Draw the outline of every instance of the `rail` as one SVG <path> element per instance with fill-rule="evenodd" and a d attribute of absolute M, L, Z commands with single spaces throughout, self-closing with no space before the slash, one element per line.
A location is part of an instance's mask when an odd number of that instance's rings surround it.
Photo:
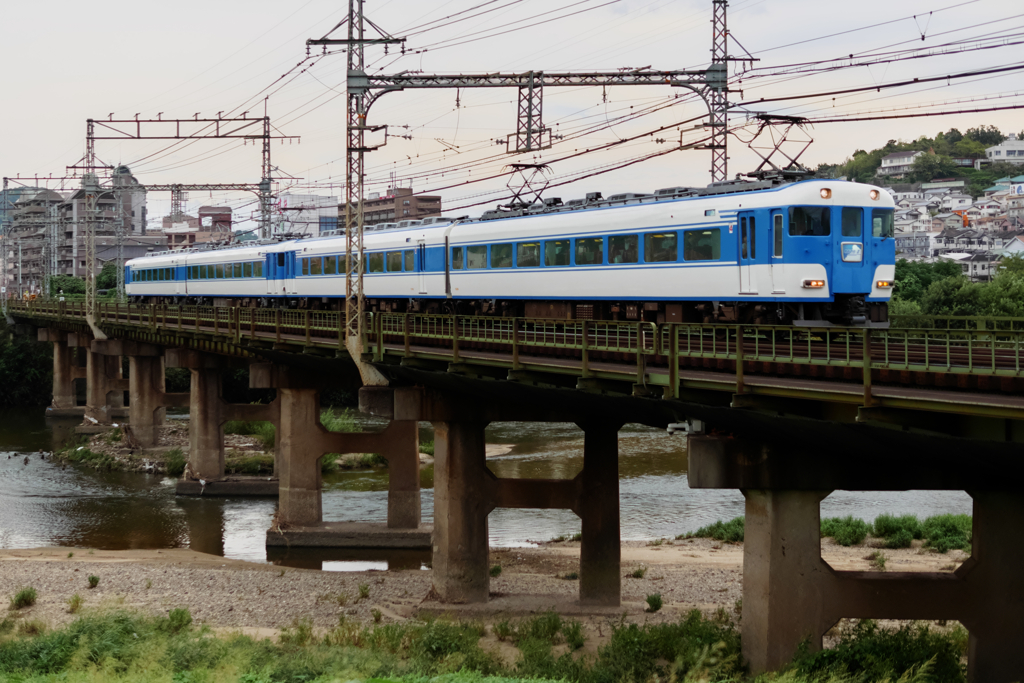
<path fill-rule="evenodd" d="M 930 327 L 893 327 L 889 329 L 785 326 L 534 319 L 424 314 L 368 313 L 365 359 L 383 362 L 386 358 L 418 357 L 463 362 L 471 355 L 473 361 L 523 370 L 536 368 L 588 377 L 625 378 L 634 374 L 639 384 L 655 373 L 669 398 L 679 396 L 681 373 L 688 368 L 702 368 L 734 373 L 737 393 L 745 390 L 745 373 L 774 371 L 763 364 L 848 368 L 863 381 L 866 405 L 870 403 L 872 375 L 884 370 L 1020 378 L 1024 372 L 1024 320 L 927 317 Z M 139 328 L 156 332 L 177 332 L 226 338 L 239 345 L 254 339 L 310 347 L 345 348 L 343 314 L 331 311 L 123 304 L 99 304 L 97 321 L 100 326 Z M 85 305 L 79 302 L 21 301 L 12 303 L 11 314 L 40 320 L 85 321 Z"/>

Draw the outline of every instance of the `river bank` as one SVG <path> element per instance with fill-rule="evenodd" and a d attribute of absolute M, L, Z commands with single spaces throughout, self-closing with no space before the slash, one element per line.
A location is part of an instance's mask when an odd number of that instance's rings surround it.
<path fill-rule="evenodd" d="M 534 548 L 493 548 L 490 562 L 501 570 L 491 581 L 492 599 L 486 605 L 466 606 L 442 605 L 432 601 L 430 569 L 345 572 L 326 572 L 242 561 L 180 549 L 115 551 L 60 548 L 0 550 L 0 595 L 11 597 L 22 588 L 33 587 L 38 593 L 37 604 L 16 613 L 19 619 L 36 619 L 53 628 L 75 619 L 66 604 L 75 593 L 83 597 L 85 608 L 128 608 L 165 616 L 171 608 L 188 608 L 196 621 L 213 627 L 270 633 L 307 618 L 318 628 L 333 628 L 341 618 L 371 624 L 377 609 L 384 624 L 415 619 L 422 610 L 466 616 L 489 623 L 507 616 L 555 611 L 582 619 L 591 628 L 603 633 L 602 624 L 617 622 L 625 614 L 629 621 L 658 623 L 677 620 L 694 608 L 710 614 L 721 608 L 735 615 L 741 595 L 743 544 L 720 543 L 709 539 L 689 539 L 652 544 L 626 541 L 622 546 L 622 608 L 581 610 L 577 603 L 578 581 L 571 578 L 579 569 L 579 542 L 553 542 Z M 951 571 L 967 557 L 960 550 L 941 554 L 916 547 L 885 551 L 889 571 Z M 822 543 L 823 556 L 836 570 L 872 570 L 872 548 L 865 546 L 841 547 L 826 539 Z M 661 595 L 664 606 L 656 613 L 647 612 L 647 595 Z M 97 587 L 88 588 L 88 576 L 99 576 Z M 631 576 L 642 567 L 642 579 Z"/>

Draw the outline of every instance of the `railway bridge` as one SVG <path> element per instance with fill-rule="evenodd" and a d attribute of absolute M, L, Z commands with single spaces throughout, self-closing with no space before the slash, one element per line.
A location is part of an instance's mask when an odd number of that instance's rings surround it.
<path fill-rule="evenodd" d="M 127 386 L 131 429 L 143 447 L 152 444 L 165 407 L 189 405 L 191 414 L 188 477 L 179 487 L 232 493 L 224 477 L 223 421 L 240 418 L 272 420 L 277 428 L 278 526 L 268 532 L 268 543 L 323 546 L 361 543 L 348 527 L 322 521 L 319 459 L 326 453 L 379 451 L 390 461 L 388 525 L 369 532 L 377 546 L 432 546 L 434 589 L 443 602 L 486 602 L 489 590 L 487 516 L 496 507 L 568 508 L 581 517 L 580 600 L 584 604 L 619 605 L 620 579 L 617 431 L 630 422 L 687 432 L 690 487 L 741 489 L 746 499 L 742 626 L 744 654 L 756 672 L 785 665 L 805 639 L 820 648 L 823 634 L 841 618 L 958 619 L 970 632 L 969 671 L 972 681 L 1009 683 L 1024 673 L 1024 584 L 1017 575 L 1024 562 L 1024 488 L 1018 478 L 1024 430 L 1024 320 L 897 317 L 890 329 L 785 327 L 368 313 L 362 357 L 351 358 L 338 312 L 255 308 L 103 304 L 94 318 L 105 339 L 96 338 L 80 303 L 16 302 L 8 310 L 20 329 L 54 345 L 54 408 L 75 409 L 71 382 L 84 374 L 87 385 L 86 415 L 105 423 Z M 974 500 L 972 556 L 952 574 L 835 571 L 820 557 L 819 502 L 833 490 L 909 490 L 966 490 Z M 573 421 L 585 432 L 582 472 L 570 480 L 497 479 L 485 464 L 484 430 L 489 421 Z M 319 424 L 318 393 L 324 387 L 361 384 L 359 367 L 379 385 L 360 388 L 360 410 L 391 420 L 382 433 L 329 433 Z M 420 520 L 416 422 L 432 421 L 435 431 L 435 510 L 432 528 Z M 261 406 L 227 405 L 220 396 L 220 372 L 248 364 L 251 386 L 277 389 L 275 402 Z M 190 368 L 190 394 L 166 393 L 163 367 Z M 74 348 L 84 348 L 85 369 L 76 367 Z M 122 356 L 130 358 L 127 382 L 120 376 Z"/>

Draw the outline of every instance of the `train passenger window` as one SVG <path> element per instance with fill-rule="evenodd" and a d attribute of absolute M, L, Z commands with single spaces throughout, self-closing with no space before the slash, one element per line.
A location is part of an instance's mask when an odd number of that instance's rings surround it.
<path fill-rule="evenodd" d="M 234 278 L 242 278 L 242 263 L 234 263 L 233 268 Z"/>
<path fill-rule="evenodd" d="M 830 236 L 831 215 L 829 207 L 789 207 L 789 235 L 794 236 Z"/>
<path fill-rule="evenodd" d="M 324 256 L 323 273 L 326 275 L 332 275 L 336 274 L 337 270 L 337 256 Z"/>
<path fill-rule="evenodd" d="M 310 265 L 310 275 L 318 275 L 322 274 L 322 261 L 321 257 L 313 257 L 309 259 Z"/>
<path fill-rule="evenodd" d="M 872 236 L 882 238 L 893 237 L 894 233 L 894 210 L 872 210 Z"/>
<path fill-rule="evenodd" d="M 263 264 L 260 260 L 254 263 L 254 273 L 255 277 L 263 277 Z"/>
<path fill-rule="evenodd" d="M 470 269 L 483 269 L 487 267 L 487 245 L 467 246 L 467 267 Z"/>
<path fill-rule="evenodd" d="M 158 281 L 163 281 L 164 279 L 164 270 L 162 269 L 156 269 Z"/>
<path fill-rule="evenodd" d="M 402 272 L 402 251 L 390 251 L 386 253 L 386 264 L 388 272 Z"/>
<path fill-rule="evenodd" d="M 545 266 L 566 266 L 570 265 L 570 242 L 567 240 L 550 240 L 544 242 Z"/>
<path fill-rule="evenodd" d="M 233 271 L 232 264 L 225 264 L 224 271 L 225 269 L 225 277 L 228 278 L 233 278 Z"/>
<path fill-rule="evenodd" d="M 721 233 L 720 229 L 714 229 L 685 231 L 683 235 L 684 261 L 716 260 L 720 259 Z"/>
<path fill-rule="evenodd" d="M 491 246 L 491 260 L 490 264 L 492 268 L 511 268 L 513 265 L 513 244 L 508 243 L 506 244 L 496 244 Z"/>
<path fill-rule="evenodd" d="M 415 272 L 415 250 L 404 250 L 404 270 L 408 272 Z"/>
<path fill-rule="evenodd" d="M 747 217 L 741 217 L 740 220 L 741 242 L 741 259 L 748 259 L 748 232 Z"/>
<path fill-rule="evenodd" d="M 773 235 L 774 249 L 773 256 L 779 258 L 783 257 L 783 218 L 782 214 L 777 213 L 773 215 Z"/>
<path fill-rule="evenodd" d="M 576 240 L 576 265 L 592 265 L 603 264 L 603 238 L 583 238 Z"/>
<path fill-rule="evenodd" d="M 670 233 L 649 233 L 644 235 L 645 239 L 645 262 L 672 262 L 678 260 L 677 241 L 677 235 L 674 231 Z"/>
<path fill-rule="evenodd" d="M 198 266 L 199 274 L 199 279 L 207 279 L 207 266 L 205 265 Z"/>
<path fill-rule="evenodd" d="M 250 279 L 253 275 L 253 262 L 245 262 L 243 265 L 243 276 Z"/>
<path fill-rule="evenodd" d="M 301 274 L 304 276 L 309 275 L 309 259 L 307 258 L 300 259 L 301 265 Z"/>
<path fill-rule="evenodd" d="M 285 267 L 285 253 L 277 253 L 277 265 L 280 269 Z"/>
<path fill-rule="evenodd" d="M 756 230 L 755 217 L 751 216 L 749 220 L 750 259 L 756 259 Z"/>
<path fill-rule="evenodd" d="M 638 263 L 638 235 L 621 235 L 609 237 L 608 256 L 609 254 L 609 263 L 615 264 L 622 263 Z"/>
<path fill-rule="evenodd" d="M 843 237 L 858 237 L 862 236 L 863 209 L 859 208 L 843 207 L 841 216 L 842 220 L 841 233 Z"/>
<path fill-rule="evenodd" d="M 215 273 L 216 279 L 224 279 L 224 268 L 223 264 L 217 264 L 215 267 Z"/>
<path fill-rule="evenodd" d="M 369 272 L 374 273 L 380 273 L 384 272 L 384 253 L 379 252 L 369 254 L 368 258 Z"/>
<path fill-rule="evenodd" d="M 454 270 L 464 269 L 463 247 L 452 247 L 452 253 L 451 268 Z"/>
<path fill-rule="evenodd" d="M 517 267 L 538 267 L 540 264 L 540 242 L 531 242 L 529 243 L 517 243 Z"/>

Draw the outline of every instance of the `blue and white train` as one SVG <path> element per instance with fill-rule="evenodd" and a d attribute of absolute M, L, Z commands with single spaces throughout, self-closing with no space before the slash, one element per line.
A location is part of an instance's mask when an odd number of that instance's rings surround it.
<path fill-rule="evenodd" d="M 879 187 L 834 180 L 808 180 L 794 183 L 729 181 L 704 188 L 671 188 L 649 195 L 590 196 L 563 204 L 557 199 L 519 211 L 488 211 L 479 219 L 430 219 L 369 228 L 365 235 L 365 294 L 369 310 L 588 319 L 796 324 L 885 324 L 895 270 L 894 201 Z M 126 265 L 126 290 L 133 301 L 341 309 L 345 294 L 345 236 L 340 234 L 213 249 L 164 252 L 130 260 Z"/>

